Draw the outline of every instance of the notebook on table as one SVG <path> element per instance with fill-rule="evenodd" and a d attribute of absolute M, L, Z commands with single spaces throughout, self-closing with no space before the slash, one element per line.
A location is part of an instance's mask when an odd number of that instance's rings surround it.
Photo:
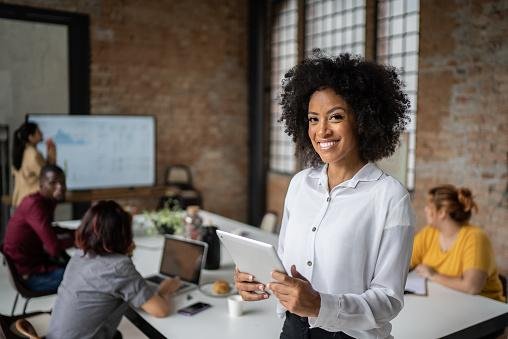
<path fill-rule="evenodd" d="M 169 278 L 180 277 L 182 284 L 176 293 L 183 293 L 198 287 L 200 278 L 201 272 L 205 264 L 207 251 L 207 243 L 169 235 L 165 235 L 160 267 L 158 274 L 152 275 L 145 278 L 148 282 L 159 285 L 164 279 Z"/>
<path fill-rule="evenodd" d="M 428 295 L 427 294 L 427 279 L 419 275 L 418 275 L 414 270 L 409 272 L 406 283 L 404 293 L 407 294 L 414 294 L 424 296 Z"/>

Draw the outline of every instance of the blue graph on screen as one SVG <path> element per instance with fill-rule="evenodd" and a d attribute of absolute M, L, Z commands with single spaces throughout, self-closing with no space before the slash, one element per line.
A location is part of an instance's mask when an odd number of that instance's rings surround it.
<path fill-rule="evenodd" d="M 77 145 L 81 145 L 85 144 L 85 140 L 81 139 L 74 139 L 70 134 L 66 133 L 61 129 L 58 129 L 57 133 L 52 137 L 53 140 L 56 144 L 61 145 L 70 145 L 74 144 Z"/>
<path fill-rule="evenodd" d="M 150 186 L 155 184 L 155 119 L 150 116 L 124 116 L 36 114 L 30 114 L 29 120 L 37 123 L 43 134 L 45 140 L 51 138 L 57 146 L 57 164 L 63 168 L 66 173 L 68 188 L 73 190 L 97 188 Z M 45 146 L 42 142 L 38 147 L 44 154 Z"/>

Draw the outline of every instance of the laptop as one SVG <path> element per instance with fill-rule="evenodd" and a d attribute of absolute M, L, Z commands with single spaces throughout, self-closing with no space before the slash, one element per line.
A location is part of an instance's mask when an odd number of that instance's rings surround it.
<path fill-rule="evenodd" d="M 159 285 L 166 278 L 180 277 L 182 284 L 176 293 L 182 293 L 187 292 L 198 287 L 199 285 L 201 271 L 205 265 L 208 243 L 195 240 L 187 239 L 170 235 L 165 235 L 164 243 L 159 273 L 145 278 L 148 282 Z"/>

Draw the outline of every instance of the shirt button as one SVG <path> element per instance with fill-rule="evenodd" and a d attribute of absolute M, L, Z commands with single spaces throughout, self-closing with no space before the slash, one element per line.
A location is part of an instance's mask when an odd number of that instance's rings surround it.
<path fill-rule="evenodd" d="M 307 264 L 308 266 L 312 266 L 312 262 L 310 261 L 308 261 Z"/>
<path fill-rule="evenodd" d="M 316 231 L 316 227 L 313 227 L 312 230 L 312 232 L 315 232 Z"/>
<path fill-rule="evenodd" d="M 328 196 L 326 201 L 329 202 L 330 202 L 331 198 L 329 197 Z"/>

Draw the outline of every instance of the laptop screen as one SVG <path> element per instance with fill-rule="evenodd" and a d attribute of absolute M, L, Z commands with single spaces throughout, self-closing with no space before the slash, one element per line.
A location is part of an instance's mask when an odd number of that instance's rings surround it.
<path fill-rule="evenodd" d="M 195 242 L 189 241 L 189 240 L 166 237 L 163 250 L 160 271 L 160 273 L 169 276 L 179 276 L 184 281 L 190 282 L 198 285 L 202 266 L 205 249 L 205 245 Z"/>

